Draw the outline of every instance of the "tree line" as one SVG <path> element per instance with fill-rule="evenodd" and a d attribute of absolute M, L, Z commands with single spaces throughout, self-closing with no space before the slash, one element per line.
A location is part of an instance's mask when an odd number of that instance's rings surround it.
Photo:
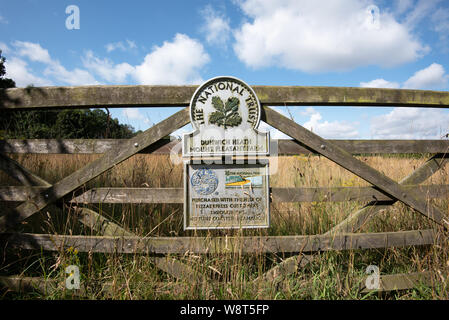
<path fill-rule="evenodd" d="M 133 127 L 127 124 L 120 124 L 117 118 L 112 118 L 108 110 L 96 109 L 79 109 L 47 110 L 13 111 L 4 109 L 0 111 L 0 139 L 92 139 L 104 139 L 108 138 L 117 139 L 122 139 L 130 138 L 138 133 L 134 131 Z M 14 80 L 5 77 L 6 74 L 5 59 L 0 49 L 0 90 L 17 87 Z"/>

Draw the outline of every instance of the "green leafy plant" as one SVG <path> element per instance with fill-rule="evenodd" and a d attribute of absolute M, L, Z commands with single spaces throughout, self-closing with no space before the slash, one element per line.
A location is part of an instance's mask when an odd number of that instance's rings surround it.
<path fill-rule="evenodd" d="M 229 127 L 234 127 L 240 125 L 242 121 L 242 119 L 238 112 L 239 104 L 239 99 L 235 97 L 229 97 L 225 104 L 223 102 L 217 95 L 212 98 L 212 104 L 217 111 L 212 112 L 209 118 L 209 123 L 214 124 L 218 126 L 222 126 L 225 130 Z"/>

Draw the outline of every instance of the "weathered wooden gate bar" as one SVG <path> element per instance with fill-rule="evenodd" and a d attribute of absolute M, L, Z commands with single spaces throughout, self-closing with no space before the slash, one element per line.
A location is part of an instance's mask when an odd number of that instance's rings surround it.
<path fill-rule="evenodd" d="M 326 235 L 280 236 L 228 237 L 150 237 L 146 238 L 134 237 L 75 236 L 17 233 L 6 233 L 0 234 L 0 242 L 9 246 L 26 249 L 39 249 L 55 251 L 70 247 L 76 248 L 79 252 L 142 253 L 165 254 L 175 254 L 196 253 L 201 254 L 240 253 L 262 253 L 283 252 L 288 253 L 377 248 L 410 246 L 419 245 L 434 245 L 438 239 L 437 232 L 431 229 L 423 230 L 404 231 L 396 232 L 339 234 L 330 236 Z"/>
<path fill-rule="evenodd" d="M 368 202 L 369 201 L 395 201 L 395 200 L 372 187 L 315 187 L 281 188 L 271 187 L 272 203 L 303 202 L 329 202 L 352 201 Z M 110 204 L 117 203 L 141 204 L 160 203 L 183 203 L 183 188 L 126 188 L 116 187 L 112 188 L 104 187 L 99 188 L 93 188 L 70 200 L 71 203 L 106 203 Z M 44 187 L 8 186 L 4 187 L 0 187 L 0 201 L 15 202 L 26 201 L 47 188 Z M 422 195 L 427 199 L 444 199 L 449 198 L 449 185 L 407 185 L 403 187 L 408 191 Z"/>
<path fill-rule="evenodd" d="M 125 160 L 175 130 L 189 123 L 188 108 L 185 108 L 133 138 L 129 139 L 124 147 L 111 149 L 100 158 L 92 162 L 68 176 L 58 182 L 32 199 L 19 205 L 13 212 L 0 217 L 0 231 L 4 231 L 39 211 L 51 203 L 71 192 L 92 179 L 121 162 Z"/>
<path fill-rule="evenodd" d="M 381 204 L 375 200 L 357 211 L 350 213 L 348 217 L 328 231 L 323 235 L 329 235 L 339 233 L 349 233 L 356 232 L 372 218 L 383 209 L 386 209 L 397 201 L 393 200 L 388 204 Z M 399 183 L 403 185 L 416 184 L 420 184 L 426 180 L 439 170 L 444 167 L 448 160 L 446 154 L 436 154 L 429 159 L 422 165 L 409 175 L 400 181 Z M 299 266 L 303 267 L 309 263 L 315 258 L 311 255 L 303 255 L 299 256 L 293 256 L 284 260 L 274 267 L 269 270 L 259 278 L 255 281 L 266 280 L 271 281 L 296 272 Z"/>
<path fill-rule="evenodd" d="M 2 99 L 0 103 L 0 109 L 14 109 L 75 108 L 96 108 L 169 106 L 187 106 L 197 86 L 153 86 L 139 85 L 137 86 L 95 86 L 59 87 L 15 88 L 2 90 Z M 299 105 L 348 106 L 395 106 L 445 108 L 449 107 L 449 92 L 439 91 L 399 89 L 363 88 L 353 87 L 313 87 L 291 86 L 252 86 L 262 105 Z"/>
<path fill-rule="evenodd" d="M 19 182 L 26 186 L 50 186 L 50 184 L 23 167 L 18 163 L 5 155 L 0 153 L 0 170 L 2 170 L 10 176 Z"/>
<path fill-rule="evenodd" d="M 432 280 L 432 273 L 428 271 L 420 272 L 406 274 L 382 275 L 381 274 L 379 283 L 380 285 L 378 289 L 368 289 L 365 285 L 361 292 L 366 293 L 373 291 L 387 291 L 402 290 L 420 286 L 420 285 L 431 286 L 433 285 Z M 364 281 L 361 283 L 365 284 L 366 282 Z"/>
<path fill-rule="evenodd" d="M 78 216 L 78 220 L 85 225 L 97 230 L 104 235 L 113 236 L 136 236 L 136 235 L 111 222 L 99 214 L 87 208 L 80 208 Z M 30 193 L 31 187 L 29 185 L 37 185 L 41 187 L 34 187 L 41 192 L 47 189 L 51 184 L 43 179 L 29 172 L 19 164 L 11 159 L 1 154 L 0 155 L 0 164 L 4 165 L 4 170 L 19 181 L 26 185 L 24 190 Z M 195 273 L 193 269 L 175 259 L 164 258 L 160 257 L 151 257 L 151 261 L 160 269 L 170 274 L 175 277 L 185 279 L 192 280 L 199 279 L 204 280 L 205 278 Z M 4 201 L 5 199 L 0 189 L 0 201 Z M 24 201 L 36 195 L 32 193 L 30 196 L 22 200 Z M 21 201 L 16 199 L 15 199 L 15 201 Z"/>
<path fill-rule="evenodd" d="M 109 236 L 136 236 L 136 235 L 111 222 L 104 217 L 92 210 L 85 208 L 81 208 L 78 212 L 78 220 L 82 223 L 103 234 Z M 51 184 L 43 179 L 29 172 L 19 164 L 11 159 L 1 154 L 0 155 L 0 163 L 5 166 L 3 169 L 19 181 L 26 185 L 24 190 L 29 191 L 33 188 L 28 185 L 37 185 L 41 187 L 33 187 L 39 190 L 39 192 L 46 190 Z M 200 279 L 204 280 L 205 278 L 198 275 L 188 266 L 175 259 L 164 258 L 160 257 L 151 257 L 151 261 L 160 269 L 170 274 L 175 277 L 189 280 Z M 30 197 L 23 199 L 24 202 L 36 195 L 32 193 Z M 5 199 L 0 190 L 0 201 Z M 16 199 L 15 199 L 15 201 L 21 201 Z M 74 207 L 76 211 L 78 208 Z"/>
<path fill-rule="evenodd" d="M 372 187 L 328 187 L 281 188 L 271 187 L 272 203 L 287 202 L 311 202 L 315 201 L 320 202 L 357 201 L 394 201 L 394 199 Z M 183 188 L 94 188 L 72 199 L 71 203 L 177 203 L 183 203 Z M 427 186 L 409 185 L 404 187 L 407 191 L 417 195 L 424 195 L 425 199 L 438 198 L 449 198 L 449 185 L 431 185 Z M 0 196 L 2 189 L 0 186 Z"/>
<path fill-rule="evenodd" d="M 397 200 L 393 200 L 388 204 L 381 204 L 374 202 L 368 204 L 359 210 L 350 214 L 347 218 L 332 229 L 332 232 L 354 232 L 358 230 L 380 211 L 389 207 L 389 205 L 393 205 Z M 428 159 L 424 164 L 409 175 L 401 180 L 399 184 L 403 185 L 420 184 L 426 180 L 436 172 L 445 166 L 448 160 L 447 155 L 445 154 L 437 154 Z"/>
<path fill-rule="evenodd" d="M 264 120 L 270 125 L 276 128 L 282 132 L 292 137 L 353 173 L 395 198 L 441 225 L 448 227 L 449 223 L 441 212 L 433 206 L 429 205 L 420 197 L 415 197 L 409 193 L 401 185 L 377 171 L 363 162 L 353 157 L 347 152 L 341 148 L 322 138 L 275 111 L 267 107 L 264 107 Z"/>
<path fill-rule="evenodd" d="M 75 207 L 76 213 L 77 211 L 79 221 L 104 236 L 118 237 L 122 236 L 133 237 L 138 237 L 137 235 L 128 231 L 116 224 L 110 221 L 96 212 L 87 208 L 79 208 Z M 188 265 L 181 262 L 174 258 L 153 256 L 149 258 L 155 266 L 176 278 L 194 282 L 197 280 L 204 281 L 210 280 L 205 276 L 199 274 Z"/>
<path fill-rule="evenodd" d="M 20 139 L 8 139 L 4 140 L 0 140 L 0 153 L 19 153 L 42 154 L 100 154 L 121 146 L 126 143 L 126 139 L 28 139 L 24 140 Z M 449 140 L 334 140 L 330 139 L 329 141 L 337 145 L 352 154 L 389 154 L 444 153 L 449 151 Z M 302 146 L 295 140 L 281 139 L 277 140 L 273 139 L 278 147 L 277 151 L 279 155 L 317 154 Z M 168 139 L 162 139 L 150 147 L 138 152 L 141 153 L 160 154 L 181 153 L 181 143 L 177 141 L 171 141 Z"/>

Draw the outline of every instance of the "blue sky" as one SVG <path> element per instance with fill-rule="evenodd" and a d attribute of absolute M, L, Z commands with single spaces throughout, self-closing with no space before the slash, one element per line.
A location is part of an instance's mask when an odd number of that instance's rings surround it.
<path fill-rule="evenodd" d="M 349 0 L 343 1 L 261 0 L 205 1 L 74 1 L 0 0 L 0 48 L 7 60 L 7 75 L 15 80 L 18 86 L 57 86 L 131 84 L 198 84 L 210 78 L 222 75 L 233 75 L 251 85 L 282 85 L 376 87 L 448 90 L 449 44 L 449 2 L 439 0 L 413 0 L 381 1 Z M 301 124 L 326 138 L 375 139 L 439 139 L 449 131 L 449 111 L 445 109 L 397 108 L 334 108 L 304 107 L 275 108 Z M 144 130 L 175 112 L 178 108 L 111 109 L 113 116 L 137 129 Z M 66 20 L 73 26 L 73 11 L 66 12 L 66 8 L 74 4 L 79 10 L 79 29 L 67 29 Z M 273 131 L 274 138 L 283 136 Z M 177 134 L 190 130 L 184 127 Z M 263 124 L 261 129 L 271 129 Z"/>

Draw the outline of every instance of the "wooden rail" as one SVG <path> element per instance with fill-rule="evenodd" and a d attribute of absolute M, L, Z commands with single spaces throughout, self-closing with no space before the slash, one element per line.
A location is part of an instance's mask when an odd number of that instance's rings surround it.
<path fill-rule="evenodd" d="M 96 108 L 134 107 L 187 106 L 197 86 L 160 86 L 134 85 L 132 86 L 90 86 L 68 87 L 41 87 L 8 89 L 0 91 L 0 108 L 17 110 L 32 109 L 61 108 L 65 109 L 74 108 Z M 413 90 L 405 89 L 389 89 L 346 87 L 313 87 L 291 86 L 252 86 L 262 105 L 282 106 L 287 105 L 296 106 L 311 105 L 334 106 L 399 106 L 416 107 L 445 108 L 449 106 L 449 93 L 444 91 Z"/>
<path fill-rule="evenodd" d="M 33 249 L 40 249 L 52 251 L 58 251 L 62 249 L 72 247 L 81 252 L 138 253 L 157 254 L 183 254 L 187 253 L 208 254 L 233 253 L 261 253 L 280 252 L 289 253 L 360 249 L 396 247 L 436 244 L 437 238 L 437 231 L 429 230 L 419 230 L 395 232 L 321 235 L 289 236 L 224 237 L 214 237 L 210 238 L 198 237 L 151 237 L 145 238 L 135 237 L 75 236 L 40 234 L 8 233 L 0 234 L 0 241 L 14 248 Z"/>
<path fill-rule="evenodd" d="M 41 294 L 49 294 L 51 295 L 64 293 L 70 295 L 82 297 L 88 296 L 89 291 L 82 282 L 79 290 L 69 290 L 65 288 L 65 282 L 54 278 L 32 277 L 25 277 L 16 275 L 14 276 L 0 276 L 0 287 L 4 287 L 11 291 L 18 292 L 37 292 Z M 379 287 L 375 289 L 367 289 L 365 286 L 366 276 L 359 279 L 355 278 L 355 282 L 361 283 L 361 293 L 378 292 L 378 291 L 385 292 L 390 291 L 405 290 L 421 286 L 433 287 L 437 284 L 434 282 L 432 273 L 428 271 L 417 272 L 406 274 L 384 275 L 380 275 Z M 114 282 L 106 282 L 101 285 L 101 292 L 102 296 L 109 296 L 114 286 Z M 180 284 L 176 282 L 170 283 L 152 283 L 151 285 L 157 288 L 172 286 L 174 290 Z M 211 281 L 207 284 L 218 286 Z"/>
<path fill-rule="evenodd" d="M 271 187 L 272 203 L 303 202 L 331 202 L 354 201 L 367 202 L 371 201 L 386 202 L 395 200 L 372 187 L 325 187 L 279 188 Z M 69 202 L 76 203 L 107 203 L 111 204 L 126 203 L 132 204 L 171 203 L 183 203 L 183 188 L 110 188 L 104 187 L 102 188 L 93 188 L 74 198 Z M 0 186 L 0 201 L 11 202 L 15 202 L 26 201 L 46 189 L 46 187 Z M 427 199 L 445 199 L 449 198 L 449 185 L 408 185 L 404 187 L 407 191 L 418 194 L 424 194 Z"/>
<path fill-rule="evenodd" d="M 361 292 L 364 293 L 380 291 L 382 292 L 391 291 L 404 290 L 421 286 L 427 286 L 431 287 L 435 286 L 435 283 L 432 279 L 432 273 L 428 271 L 418 272 L 406 274 L 381 275 L 379 280 L 379 287 L 374 289 L 369 289 L 364 287 Z"/>
<path fill-rule="evenodd" d="M 272 202 L 315 202 L 366 201 L 390 201 L 395 200 L 372 187 L 354 187 L 314 188 L 276 188 L 272 188 Z M 74 203 L 183 203 L 183 188 L 96 188 L 86 192 L 70 201 Z M 407 190 L 419 194 L 425 194 L 427 198 L 447 198 L 449 195 L 449 185 L 432 185 L 430 186 L 405 186 Z"/>
<path fill-rule="evenodd" d="M 127 139 L 28 139 L 24 140 L 20 139 L 8 139 L 4 140 L 0 140 L 0 153 L 20 153 L 39 154 L 102 154 L 114 148 L 118 148 L 123 147 L 126 143 Z M 330 139 L 329 141 L 350 153 L 355 155 L 360 154 L 406 154 L 429 153 L 444 153 L 449 152 L 449 140 L 334 140 Z M 278 140 L 273 140 L 272 145 L 277 146 L 279 155 L 320 154 L 309 149 L 294 140 L 280 139 Z M 143 150 L 138 153 L 155 154 L 169 154 L 172 152 L 181 155 L 181 142 L 164 139 Z"/>

